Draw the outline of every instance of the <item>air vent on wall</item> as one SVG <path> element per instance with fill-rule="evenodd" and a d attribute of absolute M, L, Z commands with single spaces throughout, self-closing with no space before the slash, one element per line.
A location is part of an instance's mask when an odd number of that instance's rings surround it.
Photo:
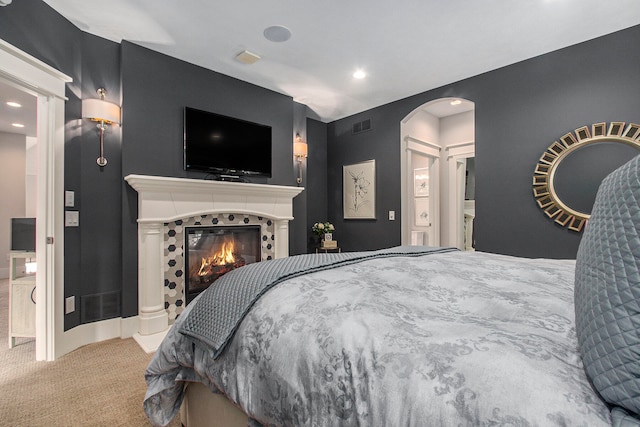
<path fill-rule="evenodd" d="M 371 123 L 371 119 L 367 119 L 360 122 L 354 123 L 352 127 L 352 133 L 355 134 L 370 130 L 371 130 L 372 126 Z"/>
<path fill-rule="evenodd" d="M 81 323 L 93 322 L 95 321 L 114 318 L 120 316 L 120 292 L 118 291 L 82 296 L 81 298 Z"/>

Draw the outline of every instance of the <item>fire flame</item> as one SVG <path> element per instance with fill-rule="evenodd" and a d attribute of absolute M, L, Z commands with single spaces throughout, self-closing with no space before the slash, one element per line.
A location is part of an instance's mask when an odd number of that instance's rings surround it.
<path fill-rule="evenodd" d="M 203 257 L 201 261 L 201 265 L 197 275 L 202 276 L 207 275 L 210 270 L 211 265 L 212 266 L 232 264 L 235 262 L 234 249 L 234 241 L 225 241 L 222 245 L 220 250 L 212 255 L 208 257 Z"/>

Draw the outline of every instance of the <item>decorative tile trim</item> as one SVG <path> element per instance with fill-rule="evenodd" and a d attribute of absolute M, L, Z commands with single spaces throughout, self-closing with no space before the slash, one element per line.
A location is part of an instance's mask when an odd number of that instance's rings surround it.
<path fill-rule="evenodd" d="M 229 213 L 222 213 L 213 215 L 199 215 L 170 222 L 164 224 L 164 281 L 165 309 L 168 313 L 169 319 L 171 325 L 184 309 L 184 290 L 185 286 L 184 279 L 184 228 L 192 226 L 230 226 L 259 225 L 261 234 L 261 261 L 268 260 L 275 258 L 275 248 L 274 243 L 275 237 L 273 220 L 253 215 Z"/>

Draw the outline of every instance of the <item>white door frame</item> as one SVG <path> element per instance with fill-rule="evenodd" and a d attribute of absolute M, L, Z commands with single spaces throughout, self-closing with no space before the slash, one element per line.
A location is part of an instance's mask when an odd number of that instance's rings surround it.
<path fill-rule="evenodd" d="M 36 360 L 55 360 L 61 346 L 57 345 L 62 338 L 64 330 L 63 304 L 64 292 L 64 266 L 63 262 L 64 246 L 63 212 L 64 174 L 64 135 L 65 85 L 73 80 L 64 74 L 0 39 L 0 79 L 13 86 L 37 97 L 37 124 L 38 136 L 36 258 L 37 263 L 36 286 Z"/>
<path fill-rule="evenodd" d="M 401 192 L 401 205 L 402 209 L 401 222 L 401 245 L 411 245 L 411 231 L 414 217 L 413 206 L 413 189 L 409 184 L 413 184 L 413 168 L 411 160 L 413 153 L 418 153 L 433 158 L 433 163 L 430 169 L 430 193 L 431 204 L 430 209 L 432 213 L 432 223 L 430 233 L 432 241 L 424 243 L 427 245 L 440 246 L 440 211 L 439 207 L 440 199 L 440 187 L 439 183 L 440 167 L 440 156 L 441 148 L 439 145 L 425 141 L 407 135 L 401 142 Z"/>
<path fill-rule="evenodd" d="M 464 247 L 464 195 L 465 169 L 461 166 L 465 166 L 467 158 L 475 157 L 475 141 L 469 141 L 460 143 L 452 144 L 445 147 L 448 165 L 449 198 L 449 202 L 448 211 L 456 215 L 455 221 L 450 221 L 449 228 L 450 244 L 454 245 L 463 251 Z"/>

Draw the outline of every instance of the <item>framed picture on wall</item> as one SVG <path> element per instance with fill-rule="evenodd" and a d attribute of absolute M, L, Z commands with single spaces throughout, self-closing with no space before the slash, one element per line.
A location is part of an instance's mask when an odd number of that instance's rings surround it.
<path fill-rule="evenodd" d="M 429 197 L 423 197 L 414 199 L 415 213 L 415 226 L 430 226 L 431 222 L 431 219 L 429 215 Z"/>
<path fill-rule="evenodd" d="M 361 163 L 343 166 L 343 215 L 345 219 L 375 219 L 375 160 L 370 160 Z"/>
<path fill-rule="evenodd" d="M 414 169 L 414 197 L 429 197 L 429 167 L 424 168 Z"/>

